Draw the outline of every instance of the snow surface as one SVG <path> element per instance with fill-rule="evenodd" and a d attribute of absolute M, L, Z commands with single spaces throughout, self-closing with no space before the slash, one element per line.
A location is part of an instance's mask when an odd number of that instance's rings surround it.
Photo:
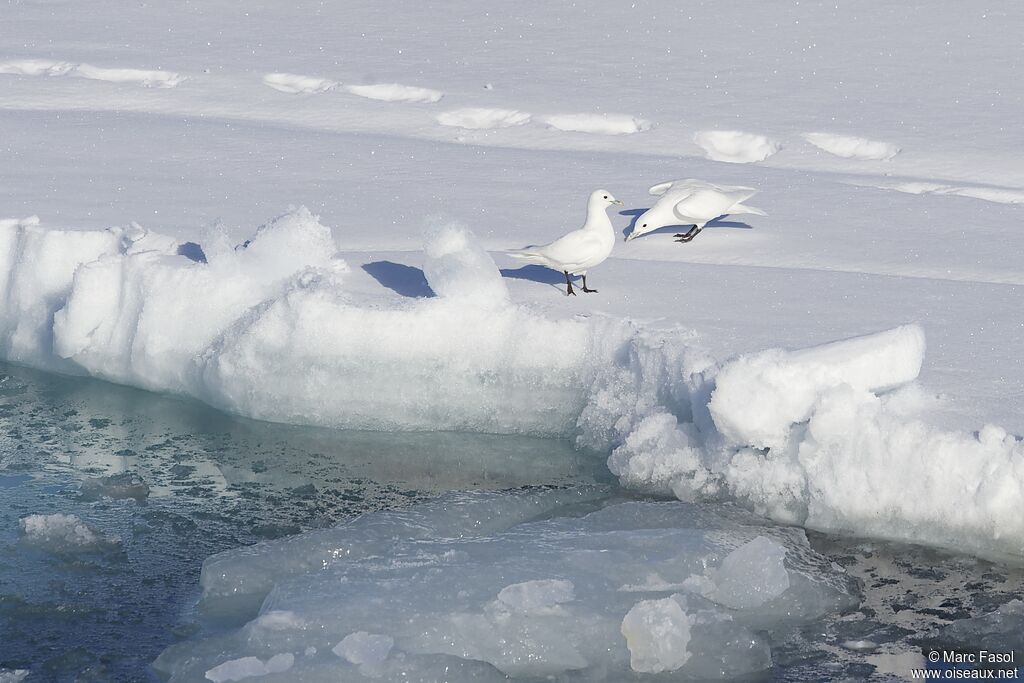
<path fill-rule="evenodd" d="M 896 156 L 900 151 L 898 147 L 890 143 L 873 141 L 853 136 L 837 135 L 826 133 L 804 133 L 803 138 L 816 147 L 839 157 L 869 160 L 889 160 Z"/>

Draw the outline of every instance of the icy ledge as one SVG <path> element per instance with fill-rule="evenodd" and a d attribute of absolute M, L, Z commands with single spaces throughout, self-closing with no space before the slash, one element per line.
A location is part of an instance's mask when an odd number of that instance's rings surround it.
<path fill-rule="evenodd" d="M 454 430 L 575 436 L 580 447 L 611 454 L 608 465 L 625 486 L 687 500 L 734 500 L 775 519 L 816 529 L 924 542 L 989 555 L 1024 556 L 1024 518 L 1017 513 L 1024 492 L 1024 445 L 997 427 L 985 426 L 976 434 L 947 431 L 927 423 L 928 396 L 914 383 L 924 357 L 924 333 L 916 325 L 800 351 L 771 350 L 717 363 L 685 342 L 685 334 L 645 332 L 625 321 L 603 318 L 552 319 L 510 301 L 498 269 L 468 231 L 456 225 L 435 225 L 426 242 L 424 273 L 437 296 L 388 305 L 357 300 L 345 292 L 348 267 L 339 257 L 331 232 L 303 208 L 263 225 L 244 247 L 234 248 L 216 234 L 203 245 L 206 262 L 186 258 L 196 251 L 137 226 L 103 231 L 46 230 L 36 219 L 0 221 L 0 356 L 33 366 L 192 396 L 229 411 L 261 419 L 349 428 Z"/>

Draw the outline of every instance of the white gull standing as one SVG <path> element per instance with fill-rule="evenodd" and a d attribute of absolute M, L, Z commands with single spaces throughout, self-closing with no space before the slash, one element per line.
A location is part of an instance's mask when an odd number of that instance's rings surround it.
<path fill-rule="evenodd" d="M 752 214 L 766 216 L 765 211 L 741 203 L 757 193 L 757 189 L 740 186 L 721 186 L 695 179 L 687 179 L 662 183 L 650 187 L 649 194 L 661 197 L 652 207 L 636 218 L 632 232 L 626 238 L 626 242 L 662 227 L 673 225 L 694 225 L 688 232 L 676 234 L 677 241 L 683 243 L 691 241 L 712 219 L 729 214 Z"/>
<path fill-rule="evenodd" d="M 581 275 L 585 294 L 598 291 L 587 287 L 586 278 L 588 270 L 600 264 L 610 255 L 615 243 L 615 230 L 606 212 L 609 206 L 623 204 L 606 190 L 596 190 L 590 196 L 587 209 L 587 217 L 583 226 L 546 245 L 532 245 L 521 249 L 508 251 L 507 255 L 563 272 L 566 278 L 567 295 L 575 295 L 570 275 Z"/>

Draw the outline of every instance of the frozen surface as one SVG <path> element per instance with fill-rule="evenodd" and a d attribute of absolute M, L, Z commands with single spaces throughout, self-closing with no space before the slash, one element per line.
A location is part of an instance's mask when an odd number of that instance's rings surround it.
<path fill-rule="evenodd" d="M 155 664 L 175 681 L 186 681 L 224 660 L 295 653 L 302 677 L 393 675 L 402 666 L 415 672 L 442 657 L 487 664 L 493 673 L 484 678 L 577 676 L 589 680 L 621 680 L 635 672 L 678 671 L 696 679 L 732 678 L 771 667 L 770 640 L 755 632 L 766 623 L 797 625 L 848 609 L 858 601 L 856 584 L 810 548 L 802 530 L 766 526 L 755 517 L 735 509 L 677 503 L 619 502 L 599 490 L 545 490 L 528 494 L 456 494 L 407 510 L 366 515 L 345 526 L 213 556 L 203 568 L 205 605 L 254 590 L 268 594 L 258 614 L 237 613 L 247 624 L 235 632 L 173 646 Z M 754 554 L 770 557 L 767 573 L 744 586 Z M 475 679 L 455 673 L 451 680 Z"/>

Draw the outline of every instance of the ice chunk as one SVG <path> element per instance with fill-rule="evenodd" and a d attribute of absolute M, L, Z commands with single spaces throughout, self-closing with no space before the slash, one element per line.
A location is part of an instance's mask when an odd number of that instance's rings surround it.
<path fill-rule="evenodd" d="M 254 677 L 260 677 L 289 670 L 294 665 L 294 656 L 290 653 L 279 653 L 264 661 L 255 657 L 244 657 L 227 661 L 205 672 L 205 678 L 216 683 L 226 683 Z"/>
<path fill-rule="evenodd" d="M 19 522 L 24 542 L 58 553 L 70 553 L 106 549 L 116 544 L 116 540 L 108 538 L 72 514 L 57 513 L 48 515 L 34 514 L 21 518 Z"/>
<path fill-rule="evenodd" d="M 621 628 L 630 652 L 630 666 L 635 671 L 645 673 L 658 673 L 677 670 L 689 660 L 691 655 L 687 649 L 690 639 L 691 620 L 673 597 L 638 602 L 624 617 Z"/>
<path fill-rule="evenodd" d="M 498 600 L 505 607 L 516 612 L 526 614 L 540 614 L 553 611 L 560 604 L 572 601 L 574 597 L 574 587 L 571 581 L 552 579 L 529 581 L 510 585 L 502 589 L 498 595 Z"/>
<path fill-rule="evenodd" d="M 0 683 L 19 683 L 27 678 L 31 671 L 27 669 L 0 669 Z"/>
<path fill-rule="evenodd" d="M 792 352 L 772 350 L 738 358 L 722 368 L 716 377 L 716 386 L 709 406 L 717 429 L 733 443 L 760 448 L 782 447 L 787 441 L 791 426 L 809 419 L 813 406 L 827 389 L 844 384 L 863 390 L 878 391 L 895 387 L 914 380 L 920 372 L 925 348 L 923 329 L 916 325 L 908 325 L 888 331 Z"/>
<path fill-rule="evenodd" d="M 785 547 L 763 536 L 759 536 L 727 555 L 714 575 L 714 589 L 708 597 L 720 604 L 737 609 L 748 609 L 759 606 L 782 595 L 790 586 L 789 576 L 783 561 L 786 553 Z"/>
<path fill-rule="evenodd" d="M 145 500 L 149 496 L 150 490 L 149 486 L 138 474 L 131 472 L 124 472 L 108 476 L 83 480 L 80 490 L 84 498 L 94 500 L 105 496 L 114 499 L 125 499 L 130 498 L 139 501 Z"/>
<path fill-rule="evenodd" d="M 369 676 L 380 675 L 383 664 L 394 646 L 394 641 L 390 636 L 359 631 L 348 635 L 335 646 L 332 650 L 336 655 L 359 667 L 361 672 Z"/>

